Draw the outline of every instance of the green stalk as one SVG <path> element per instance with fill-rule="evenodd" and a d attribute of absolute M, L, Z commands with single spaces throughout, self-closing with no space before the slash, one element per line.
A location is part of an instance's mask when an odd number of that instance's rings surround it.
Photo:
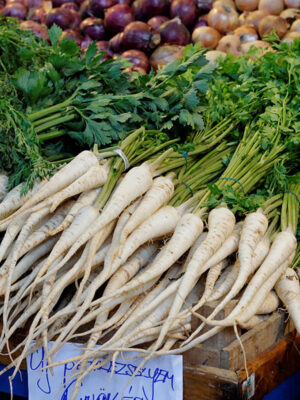
<path fill-rule="evenodd" d="M 54 120 L 63 116 L 63 113 L 59 112 L 47 117 L 37 120 L 33 122 L 32 123 L 33 126 L 36 127 L 50 121 Z"/>
<path fill-rule="evenodd" d="M 71 121 L 76 118 L 76 114 L 72 113 L 74 114 L 67 115 L 63 117 L 55 119 L 56 120 L 50 121 L 39 126 L 35 128 L 35 130 L 37 134 L 41 132 L 49 129 L 60 124 L 62 124 Z"/>
<path fill-rule="evenodd" d="M 64 112 L 66 108 L 70 105 L 72 101 L 77 94 L 76 90 L 73 95 L 68 99 L 63 102 L 60 103 L 46 108 L 42 110 L 32 113 L 27 116 L 30 121 L 32 122 L 50 115 L 57 112 Z"/>
<path fill-rule="evenodd" d="M 59 130 L 55 131 L 51 131 L 47 133 L 43 134 L 39 134 L 38 137 L 39 141 L 41 142 L 62 136 L 66 134 L 66 131 L 64 130 Z"/>

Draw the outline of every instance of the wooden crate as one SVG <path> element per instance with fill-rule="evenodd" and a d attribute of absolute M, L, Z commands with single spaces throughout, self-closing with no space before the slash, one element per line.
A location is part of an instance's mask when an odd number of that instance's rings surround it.
<path fill-rule="evenodd" d="M 234 332 L 230 326 L 211 339 L 184 354 L 184 400 L 244 399 L 243 384 L 247 377 L 244 365 L 243 352 Z M 255 327 L 243 333 L 239 329 L 239 335 L 244 347 L 247 361 L 247 368 L 249 375 L 254 374 L 255 380 L 255 393 L 252 399 L 256 400 L 261 399 L 300 369 L 300 336 L 296 332 L 292 323 L 286 320 L 288 315 L 283 312 L 276 312 Z M 228 315 L 236 303 L 232 302 L 229 306 L 218 315 L 217 319 L 222 319 Z M 201 314 L 207 316 L 215 307 L 215 303 L 204 307 L 200 310 Z M 199 320 L 193 319 L 192 324 L 194 330 L 199 324 Z"/>

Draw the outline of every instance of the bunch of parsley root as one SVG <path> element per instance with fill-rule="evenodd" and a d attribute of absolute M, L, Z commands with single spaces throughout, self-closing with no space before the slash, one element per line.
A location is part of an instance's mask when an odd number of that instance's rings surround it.
<path fill-rule="evenodd" d="M 139 368 L 151 357 L 162 354 L 178 354 L 202 342 L 228 326 L 250 329 L 278 308 L 280 300 L 284 302 L 299 331 L 300 288 L 296 270 L 300 257 L 297 245 L 300 187 L 299 161 L 300 129 L 300 39 L 289 45 L 280 43 L 271 35 L 273 51 L 262 54 L 261 49 L 253 49 L 245 56 L 235 58 L 231 54 L 213 64 L 206 61 L 204 49 L 187 45 L 183 58 L 147 75 L 123 73 L 128 61 L 117 59 L 103 61 L 94 43 L 82 54 L 74 41 L 59 41 L 61 31 L 55 24 L 49 31 L 50 45 L 27 31 L 22 31 L 13 20 L 3 17 L 0 21 L 0 212 L 0 294 L 3 299 L 0 310 L 3 326 L 0 343 L 0 350 L 12 356 L 21 347 L 22 353 L 14 362 L 13 378 L 25 356 L 43 344 L 49 365 L 55 365 L 55 355 L 67 340 L 87 339 L 80 356 L 71 360 L 81 364 L 73 372 L 77 379 L 73 396 L 79 391 L 81 381 L 91 369 L 115 360 L 120 352 L 135 349 L 145 357 Z M 28 336 L 14 349 L 9 349 L 9 340 L 18 328 L 27 328 Z M 237 296 L 237 301 L 230 316 L 217 322 L 213 317 Z M 214 312 L 206 319 L 198 313 L 203 304 L 217 300 Z M 191 330 L 191 315 L 197 316 L 202 322 L 195 331 Z M 213 326 L 207 333 L 200 332 L 206 324 Z M 87 369 L 87 361 L 92 357 L 94 361 Z M 295 291 L 293 299 L 286 294 Z M 55 343 L 48 349 L 50 338 Z M 33 339 L 38 343 L 30 348 Z"/>

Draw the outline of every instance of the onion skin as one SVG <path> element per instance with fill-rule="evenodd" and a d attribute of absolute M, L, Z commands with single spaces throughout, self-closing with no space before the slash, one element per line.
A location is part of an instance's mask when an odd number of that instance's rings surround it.
<path fill-rule="evenodd" d="M 264 17 L 260 22 L 258 27 L 258 31 L 261 38 L 265 35 L 270 33 L 274 28 L 279 38 L 283 38 L 287 31 L 289 26 L 288 22 L 282 18 L 278 16 L 272 15 L 271 15 Z"/>
<path fill-rule="evenodd" d="M 241 55 L 241 43 L 238 36 L 234 35 L 227 35 L 222 37 L 217 48 L 217 50 L 222 52 L 225 53 L 229 53 L 235 56 L 237 56 Z"/>
<path fill-rule="evenodd" d="M 208 20 L 208 25 L 214 28 L 220 32 L 220 33 L 224 34 L 233 30 L 238 27 L 238 15 L 236 11 L 232 8 L 227 5 L 223 5 L 221 6 L 213 7 L 209 13 L 207 18 Z"/>
<path fill-rule="evenodd" d="M 184 55 L 184 48 L 183 46 L 171 45 L 162 45 L 155 50 L 150 57 L 149 62 L 150 60 L 150 64 L 155 70 L 160 67 L 166 65 L 174 60 L 182 58 Z"/>
<path fill-rule="evenodd" d="M 171 4 L 170 10 L 170 14 L 171 18 L 179 17 L 183 24 L 187 26 L 192 26 L 194 23 L 197 16 L 198 12 L 197 8 L 193 0 L 173 0 Z"/>
<path fill-rule="evenodd" d="M 201 42 L 202 47 L 209 49 L 215 49 L 217 46 L 221 37 L 220 33 L 215 29 L 211 27 L 207 26 L 209 27 L 200 27 L 194 30 L 192 35 L 192 39 L 193 43 Z"/>
<path fill-rule="evenodd" d="M 123 32 L 121 33 L 119 33 L 109 40 L 109 49 L 113 54 L 117 53 L 118 54 L 122 52 L 124 50 L 123 45 Z"/>
<path fill-rule="evenodd" d="M 47 28 L 44 26 L 34 21 L 28 20 L 20 23 L 21 28 L 28 30 L 30 30 L 40 37 L 47 41 L 49 41 L 48 32 Z"/>
<path fill-rule="evenodd" d="M 257 10 L 253 12 L 251 12 L 246 16 L 245 20 L 245 24 L 251 26 L 252 24 L 257 32 L 258 30 L 258 26 L 261 20 L 268 14 L 264 13 L 266 12 L 261 10 Z"/>
<path fill-rule="evenodd" d="M 190 34 L 186 27 L 181 22 L 178 17 L 173 19 L 161 25 L 160 29 L 159 27 L 159 32 L 161 36 L 162 43 L 173 44 L 181 46 L 187 45 L 190 41 Z"/>
<path fill-rule="evenodd" d="M 260 0 L 258 9 L 264 11 L 268 14 L 274 15 L 278 15 L 282 12 L 284 8 L 284 4 L 283 0 Z"/>
<path fill-rule="evenodd" d="M 90 0 L 90 9 L 93 15 L 97 17 L 102 18 L 104 17 L 104 11 L 109 8 L 116 4 L 116 0 Z"/>
<path fill-rule="evenodd" d="M 129 59 L 129 61 L 137 67 L 142 69 L 146 71 L 148 71 L 149 67 L 149 62 L 148 58 L 144 52 L 137 50 L 128 50 L 124 52 L 123 52 L 121 56 L 121 58 L 125 58 Z"/>
<path fill-rule="evenodd" d="M 238 28 L 234 30 L 234 35 L 238 36 L 241 43 L 251 42 L 254 41 L 258 40 L 258 35 L 254 27 L 245 25 Z"/>
<path fill-rule="evenodd" d="M 296 8 L 300 9 L 300 0 L 284 0 L 285 6 L 288 8 Z"/>
<path fill-rule="evenodd" d="M 9 17 L 13 17 L 23 20 L 26 18 L 27 14 L 27 8 L 23 5 L 20 3 L 11 3 L 7 5 L 1 10 L 1 14 Z"/>
<path fill-rule="evenodd" d="M 123 33 L 122 43 L 125 49 L 135 49 L 143 51 L 146 51 L 157 46 L 160 42 L 160 35 L 156 34 L 152 34 L 150 26 L 143 22 L 136 21 L 127 25 L 124 30 Z"/>
<path fill-rule="evenodd" d="M 111 33 L 118 33 L 123 31 L 126 26 L 130 23 L 134 21 L 134 14 L 132 9 L 128 5 L 122 4 L 118 4 L 106 10 L 104 20 L 104 25 L 106 30 Z"/>
<path fill-rule="evenodd" d="M 80 29 L 82 33 L 85 37 L 87 35 L 93 40 L 98 40 L 96 41 L 103 40 L 105 37 L 105 32 L 104 23 L 103 19 L 90 17 L 83 20 L 80 25 Z"/>
<path fill-rule="evenodd" d="M 259 0 L 235 0 L 236 7 L 241 11 L 252 11 L 256 10 L 258 6 Z"/>
<path fill-rule="evenodd" d="M 168 18 L 164 16 L 155 16 L 148 20 L 147 24 L 152 28 L 155 33 L 163 23 L 169 21 L 169 18 Z"/>
<path fill-rule="evenodd" d="M 300 20 L 295 20 L 297 21 L 294 21 L 291 27 L 290 31 L 293 32 L 300 32 Z"/>
<path fill-rule="evenodd" d="M 40 23 L 45 23 L 47 15 L 47 14 L 46 10 L 42 7 L 35 9 L 30 19 L 35 22 Z"/>

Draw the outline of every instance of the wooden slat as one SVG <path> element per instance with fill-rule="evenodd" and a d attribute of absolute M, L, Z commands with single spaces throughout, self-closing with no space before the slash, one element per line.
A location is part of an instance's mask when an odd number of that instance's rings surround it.
<path fill-rule="evenodd" d="M 285 314 L 276 312 L 268 318 L 241 336 L 241 340 L 245 349 L 247 361 L 250 361 L 266 350 L 274 345 L 279 339 L 283 337 L 284 331 L 284 324 Z M 235 340 L 223 349 L 221 352 L 220 358 L 221 362 L 220 367 L 225 369 L 236 370 L 242 367 L 244 363 L 243 354 L 239 341 Z"/>
<path fill-rule="evenodd" d="M 235 372 L 216 368 L 203 366 L 199 367 L 193 366 L 194 367 L 184 366 L 184 379 L 183 383 L 184 387 L 184 400 L 238 400 L 239 382 L 238 378 Z"/>
<path fill-rule="evenodd" d="M 257 400 L 261 399 L 277 387 L 283 382 L 300 370 L 300 355 L 299 351 L 300 345 L 300 335 L 294 331 L 287 337 L 281 340 L 271 349 L 262 353 L 251 362 L 247 363 L 247 369 L 250 376 L 253 372 L 255 375 L 255 396 L 250 400 Z M 236 373 L 242 383 L 246 378 L 246 373 L 244 369 L 240 369 Z"/>

